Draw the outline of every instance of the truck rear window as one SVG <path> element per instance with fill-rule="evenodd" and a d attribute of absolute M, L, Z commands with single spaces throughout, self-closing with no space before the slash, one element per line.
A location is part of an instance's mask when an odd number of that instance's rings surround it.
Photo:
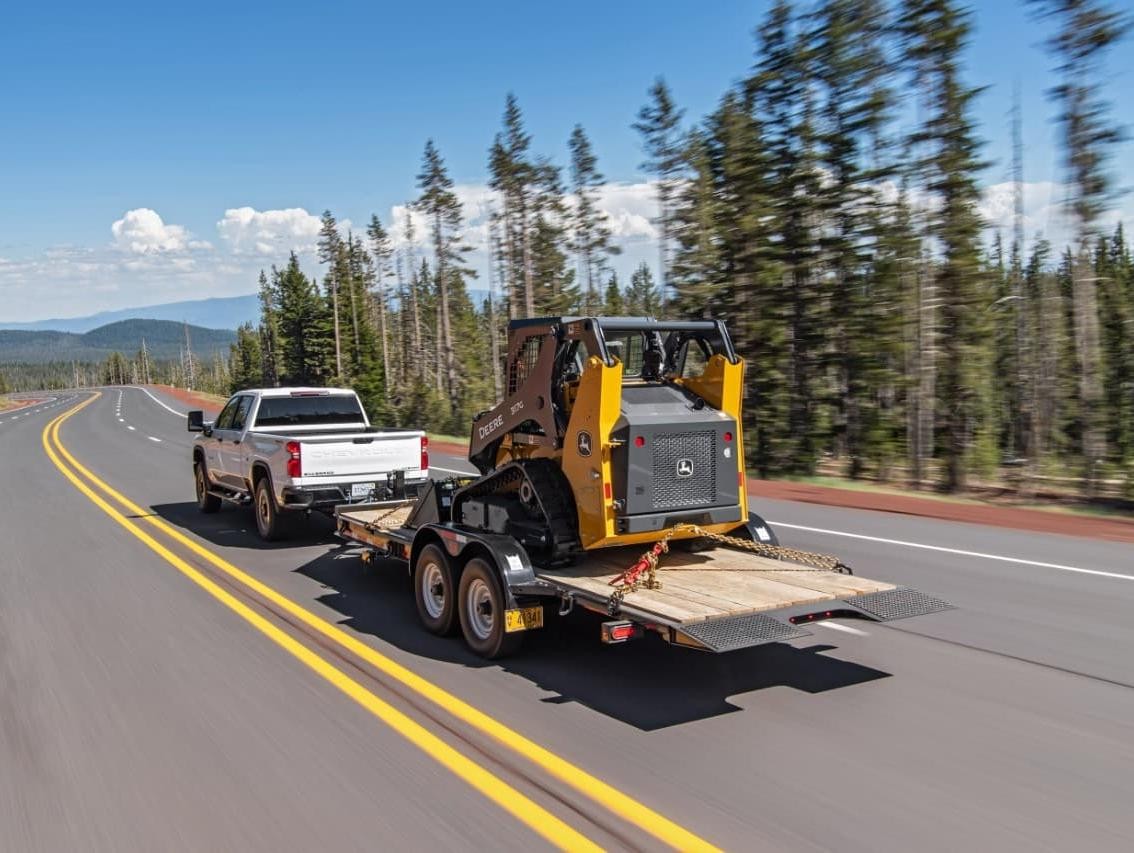
<path fill-rule="evenodd" d="M 293 397 L 262 397 L 256 419 L 256 427 L 291 426 L 312 426 L 342 423 L 364 423 L 364 418 L 358 399 L 352 396 L 331 395 L 327 396 Z"/>

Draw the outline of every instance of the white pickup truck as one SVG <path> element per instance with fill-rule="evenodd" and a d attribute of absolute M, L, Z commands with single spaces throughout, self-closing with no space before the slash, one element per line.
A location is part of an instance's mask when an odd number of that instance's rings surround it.
<path fill-rule="evenodd" d="M 277 540 L 286 534 L 285 516 L 292 511 L 332 511 L 336 505 L 401 499 L 415 495 L 428 478 L 428 440 L 422 431 L 372 428 L 357 395 L 351 390 L 320 388 L 272 388 L 237 392 L 228 400 L 215 422 L 206 422 L 201 411 L 188 412 L 188 430 L 200 434 L 191 447 L 198 508 L 205 513 L 217 512 L 223 501 L 254 505 L 257 529 L 263 540 Z"/>

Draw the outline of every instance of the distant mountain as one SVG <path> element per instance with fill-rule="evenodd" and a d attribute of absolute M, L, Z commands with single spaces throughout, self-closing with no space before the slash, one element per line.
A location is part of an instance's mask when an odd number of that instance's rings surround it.
<path fill-rule="evenodd" d="M 56 361 L 102 361 L 115 350 L 131 356 L 140 349 L 144 338 L 150 357 L 158 360 L 178 358 L 185 343 L 186 326 L 182 323 L 164 320 L 143 320 L 131 319 L 108 324 L 82 334 L 53 330 L 0 330 L 0 363 L 11 362 L 40 363 Z M 216 351 L 227 355 L 229 346 L 236 338 L 235 332 L 225 329 L 214 329 L 188 325 L 190 343 L 195 356 L 200 359 L 211 359 Z"/>
<path fill-rule="evenodd" d="M 235 329 L 244 322 L 258 324 L 260 315 L 259 300 L 256 294 L 244 296 L 187 301 L 102 312 L 83 317 L 16 323 L 0 322 L 0 329 L 43 330 L 69 332 L 82 334 L 121 320 L 140 319 L 165 320 L 190 324 L 210 329 Z"/>

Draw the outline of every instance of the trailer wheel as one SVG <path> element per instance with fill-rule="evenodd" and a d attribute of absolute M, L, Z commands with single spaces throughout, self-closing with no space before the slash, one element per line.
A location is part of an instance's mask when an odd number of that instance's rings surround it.
<path fill-rule="evenodd" d="M 283 538 L 285 534 L 283 522 L 273 494 L 270 479 L 265 475 L 256 484 L 255 492 L 254 511 L 257 529 L 260 537 L 265 541 L 277 541 Z"/>
<path fill-rule="evenodd" d="M 462 574 L 459 588 L 460 614 L 460 623 L 467 644 L 478 656 L 493 659 L 510 655 L 518 649 L 522 641 L 522 633 L 506 633 L 504 622 L 505 599 L 497 574 L 487 562 L 480 558 L 473 558 L 466 565 Z"/>
<path fill-rule="evenodd" d="M 209 492 L 210 486 L 206 469 L 202 460 L 198 459 L 194 464 L 194 474 L 197 504 L 200 511 L 207 514 L 215 513 L 221 508 L 222 500 Z"/>
<path fill-rule="evenodd" d="M 429 632 L 440 636 L 453 635 L 457 626 L 456 607 L 457 589 L 454 581 L 452 564 L 446 553 L 437 545 L 431 544 L 423 547 L 417 556 L 414 567 L 414 589 L 419 619 Z"/>

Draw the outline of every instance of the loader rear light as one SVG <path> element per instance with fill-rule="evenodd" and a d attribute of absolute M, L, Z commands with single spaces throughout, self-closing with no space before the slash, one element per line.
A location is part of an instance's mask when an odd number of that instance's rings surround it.
<path fill-rule="evenodd" d="M 420 440 L 420 468 L 423 472 L 429 468 L 429 453 L 428 448 L 429 442 L 428 437 L 422 436 Z"/>
<path fill-rule="evenodd" d="M 635 446 L 639 448 L 645 446 L 646 442 L 644 437 L 639 435 L 635 437 L 634 442 Z"/>
<path fill-rule="evenodd" d="M 286 464 L 286 468 L 288 476 L 294 478 L 302 477 L 302 469 L 301 444 L 296 441 L 288 441 L 285 446 L 286 451 L 289 457 Z"/>
<path fill-rule="evenodd" d="M 606 482 L 604 485 L 604 495 L 606 500 L 612 500 L 612 488 L 610 483 Z"/>
<path fill-rule="evenodd" d="M 727 443 L 731 442 L 733 439 L 733 435 L 731 431 L 726 431 L 723 436 L 724 441 Z"/>

